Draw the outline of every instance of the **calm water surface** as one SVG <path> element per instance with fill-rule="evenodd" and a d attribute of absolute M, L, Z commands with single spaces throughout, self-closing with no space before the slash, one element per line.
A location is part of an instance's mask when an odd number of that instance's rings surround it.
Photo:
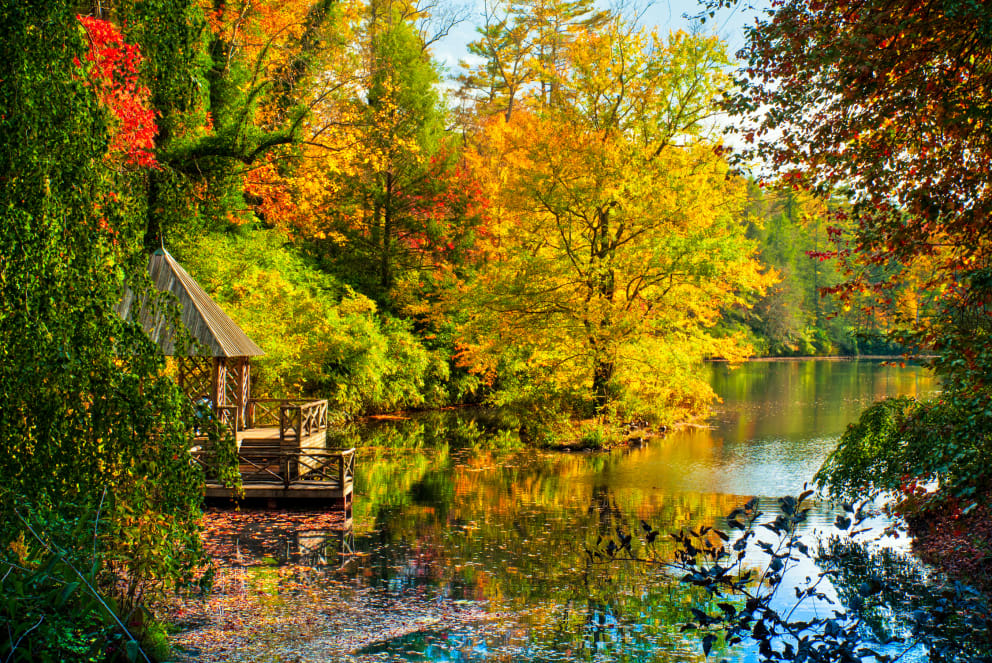
<path fill-rule="evenodd" d="M 310 582 L 327 582 L 346 607 L 312 638 L 341 642 L 356 631 L 382 632 L 357 649 L 336 654 L 333 659 L 361 661 L 701 661 L 699 641 L 678 629 L 705 600 L 655 571 L 631 564 L 588 568 L 582 551 L 584 543 L 621 529 L 636 530 L 642 518 L 664 532 L 699 524 L 722 525 L 726 513 L 757 495 L 771 512 L 775 497 L 798 493 L 860 410 L 878 399 L 902 394 L 924 396 L 936 393 L 935 379 L 920 367 L 891 367 L 877 362 L 785 361 L 751 363 L 732 371 L 721 365 L 708 366 L 712 385 L 722 400 L 707 428 L 683 430 L 640 447 L 603 454 L 555 454 L 521 450 L 512 437 L 463 412 L 375 424 L 361 432 L 353 530 L 345 534 L 298 533 L 285 551 L 301 553 L 319 570 Z M 811 528 L 833 519 L 826 504 L 815 508 Z M 747 650 L 719 652 L 732 660 L 749 660 Z M 286 641 L 271 645 L 286 650 Z"/>

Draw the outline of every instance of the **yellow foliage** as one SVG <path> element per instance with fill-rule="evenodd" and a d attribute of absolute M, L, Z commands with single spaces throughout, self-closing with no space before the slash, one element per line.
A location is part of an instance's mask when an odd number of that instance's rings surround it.
<path fill-rule="evenodd" d="M 706 355 L 738 360 L 747 352 L 734 338 L 715 338 L 708 333 L 727 307 L 743 306 L 773 280 L 761 267 L 737 217 L 745 202 L 745 187 L 708 144 L 699 141 L 659 150 L 627 133 L 577 123 L 572 116 L 520 112 L 507 123 L 502 116 L 490 120 L 468 160 L 492 200 L 493 223 L 487 261 L 476 284 L 457 297 L 463 311 L 466 298 L 474 304 L 464 327 L 459 360 L 488 379 L 500 371 L 525 370 L 535 382 L 557 390 L 594 383 L 596 370 L 603 370 L 628 403 L 644 411 L 654 405 L 693 415 L 712 395 L 689 368 Z"/>

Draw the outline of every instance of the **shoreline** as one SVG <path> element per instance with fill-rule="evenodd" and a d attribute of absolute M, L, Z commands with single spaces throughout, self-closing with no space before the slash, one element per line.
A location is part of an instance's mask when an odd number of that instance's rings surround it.
<path fill-rule="evenodd" d="M 913 553 L 922 561 L 952 579 L 972 587 L 978 591 L 987 599 L 992 600 L 992 510 L 988 503 L 982 504 L 965 515 L 955 500 L 948 500 L 926 506 L 917 513 L 905 517 L 912 542 Z"/>
<path fill-rule="evenodd" d="M 741 363 L 779 362 L 820 361 L 858 361 L 862 360 L 871 361 L 923 361 L 933 358 L 933 355 L 830 355 L 826 356 L 757 356 L 744 359 Z M 728 360 L 721 358 L 711 358 L 703 361 L 707 363 L 732 363 Z"/>

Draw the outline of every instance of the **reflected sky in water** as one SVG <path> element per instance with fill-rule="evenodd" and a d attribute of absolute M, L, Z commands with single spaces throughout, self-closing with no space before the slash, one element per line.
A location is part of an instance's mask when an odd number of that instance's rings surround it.
<path fill-rule="evenodd" d="M 733 371 L 722 365 L 705 366 L 721 402 L 706 428 L 686 428 L 638 447 L 603 454 L 538 452 L 521 448 L 508 434 L 476 413 L 433 414 L 342 432 L 341 442 L 359 446 L 352 536 L 354 552 L 306 576 L 306 587 L 347 608 L 320 612 L 321 625 L 300 648 L 321 653 L 312 660 L 389 661 L 701 661 L 699 641 L 679 631 L 694 607 L 707 607 L 707 601 L 656 569 L 635 564 L 588 567 L 582 546 L 602 536 L 639 530 L 641 519 L 665 533 L 700 524 L 725 526 L 725 515 L 752 496 L 760 497 L 763 510 L 773 512 L 775 497 L 796 493 L 811 478 L 846 426 L 871 402 L 892 395 L 934 395 L 937 381 L 922 368 L 885 366 L 877 362 L 789 361 L 749 363 Z M 291 592 L 269 610 L 318 610 L 313 601 L 297 604 Z M 834 518 L 829 505 L 816 504 L 810 526 L 823 526 Z M 641 555 L 671 556 L 672 541 L 660 536 L 654 551 L 639 547 Z M 750 660 L 746 650 L 717 652 L 732 660 Z M 276 636 L 267 646 L 282 651 L 294 645 Z M 266 658 L 265 650 L 247 650 L 231 657 Z M 341 550 L 340 535 L 329 535 L 334 550 Z"/>
<path fill-rule="evenodd" d="M 675 492 L 690 491 L 775 497 L 799 491 L 804 481 L 810 481 L 847 426 L 871 403 L 890 396 L 905 395 L 927 397 L 937 393 L 936 381 L 930 373 L 918 366 L 898 367 L 876 362 L 836 361 L 751 362 L 733 370 L 722 364 L 710 365 L 711 383 L 723 402 L 718 404 L 707 428 L 688 428 L 672 434 L 666 441 L 630 455 L 629 459 L 605 472 L 604 480 L 619 487 L 654 486 Z"/>

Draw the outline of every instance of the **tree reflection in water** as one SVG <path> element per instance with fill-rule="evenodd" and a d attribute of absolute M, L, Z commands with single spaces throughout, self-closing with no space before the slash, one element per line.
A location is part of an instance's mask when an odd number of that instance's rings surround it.
<path fill-rule="evenodd" d="M 601 536 L 638 531 L 643 519 L 663 533 L 704 525 L 726 529 L 725 515 L 757 495 L 760 509 L 773 510 L 775 498 L 810 478 L 846 424 L 875 397 L 931 390 L 934 381 L 919 369 L 848 363 L 788 362 L 746 366 L 737 374 L 714 368 L 714 386 L 725 400 L 710 428 L 674 434 L 640 448 L 597 454 L 548 453 L 524 449 L 499 419 L 466 409 L 347 427 L 336 432 L 340 445 L 358 448 L 352 561 L 339 570 L 331 563 L 315 572 L 293 572 L 295 586 L 258 607 L 284 620 L 312 614 L 316 624 L 306 637 L 282 635 L 275 625 L 250 645 L 212 650 L 233 659 L 276 660 L 274 652 L 293 651 L 305 660 L 520 661 L 696 661 L 701 657 L 700 637 L 679 630 L 696 610 L 719 610 L 703 590 L 683 587 L 660 571 L 629 564 L 589 569 L 581 549 Z M 809 518 L 808 529 L 832 523 L 834 513 L 827 505 L 815 503 Z M 655 541 L 659 556 L 673 556 L 675 542 L 663 535 Z M 753 657 L 745 651 L 717 650 L 712 654 L 742 661 Z M 266 547 L 262 551 L 279 564 L 284 557 Z"/>

